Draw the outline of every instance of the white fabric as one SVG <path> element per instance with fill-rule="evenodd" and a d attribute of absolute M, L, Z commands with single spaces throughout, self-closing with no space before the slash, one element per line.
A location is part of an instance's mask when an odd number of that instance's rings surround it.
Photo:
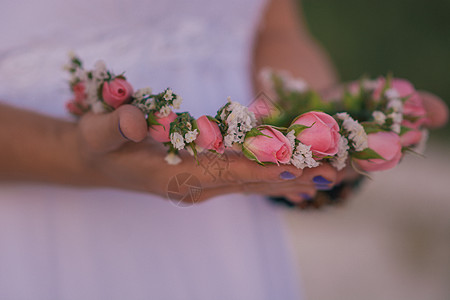
<path fill-rule="evenodd" d="M 155 196 L 114 190 L 84 189 L 14 183 L 0 183 L 0 299 L 298 299 L 294 265 L 288 252 L 279 209 L 271 205 L 264 198 L 232 195 L 187 208 L 179 208 Z M 253 35 L 263 8 L 261 0 L 159 0 L 155 1 L 135 0 L 77 0 L 3 0 L 0 12 L 0 98 L 14 104 L 57 116 L 67 117 L 63 104 L 69 97 L 66 75 L 61 67 L 66 62 L 68 50 L 75 50 L 84 60 L 88 68 L 100 57 L 117 73 L 124 71 L 135 87 L 151 86 L 156 91 L 169 86 L 184 97 L 183 108 L 198 116 L 213 113 L 229 96 L 242 103 L 250 101 L 252 95 L 249 70 Z"/>

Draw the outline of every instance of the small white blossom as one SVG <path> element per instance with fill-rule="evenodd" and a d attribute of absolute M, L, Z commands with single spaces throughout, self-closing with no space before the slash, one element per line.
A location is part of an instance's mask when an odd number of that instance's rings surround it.
<path fill-rule="evenodd" d="M 107 72 L 106 64 L 101 60 L 95 63 L 93 72 L 92 73 L 93 79 L 97 81 L 101 81 L 107 78 L 108 77 Z"/>
<path fill-rule="evenodd" d="M 194 131 L 188 131 L 185 135 L 185 139 L 186 143 L 190 143 L 194 141 L 197 137 L 198 133 L 198 130 L 196 129 L 192 130 Z"/>
<path fill-rule="evenodd" d="M 367 148 L 368 146 L 368 138 L 366 133 L 362 125 L 361 125 L 355 120 L 350 117 L 349 117 L 343 121 L 343 127 L 349 134 L 349 139 L 352 140 L 352 143 L 356 151 L 361 151 Z"/>
<path fill-rule="evenodd" d="M 376 124 L 383 125 L 385 123 L 386 117 L 386 116 L 383 112 L 379 111 L 374 111 L 372 114 L 372 115 L 374 119 Z"/>
<path fill-rule="evenodd" d="M 178 150 L 182 150 L 185 146 L 185 144 L 183 136 L 177 132 L 175 132 L 170 134 L 170 139 L 173 146 Z"/>
<path fill-rule="evenodd" d="M 285 83 L 286 87 L 288 90 L 297 92 L 302 93 L 306 92 L 308 89 L 308 85 L 304 80 L 300 79 L 289 78 Z"/>
<path fill-rule="evenodd" d="M 166 101 L 172 100 L 173 98 L 173 91 L 171 89 L 167 89 L 163 97 Z"/>
<path fill-rule="evenodd" d="M 188 123 L 187 121 L 186 126 L 189 130 L 192 130 L 192 124 L 189 122 Z"/>
<path fill-rule="evenodd" d="M 396 99 L 400 98 L 400 96 L 397 90 L 393 88 L 386 90 L 385 93 L 386 98 L 390 99 L 388 100 Z"/>
<path fill-rule="evenodd" d="M 403 115 L 401 113 L 393 112 L 394 113 L 390 113 L 387 117 L 392 119 L 393 123 L 398 124 L 400 124 L 403 120 Z"/>
<path fill-rule="evenodd" d="M 295 149 L 295 141 L 296 139 L 295 134 L 295 130 L 291 130 L 286 136 L 286 137 L 289 141 L 292 148 L 293 149 Z"/>
<path fill-rule="evenodd" d="M 102 102 L 100 101 L 98 101 L 94 103 L 91 106 L 92 112 L 96 114 L 98 114 L 106 112 L 105 108 Z"/>
<path fill-rule="evenodd" d="M 337 112 L 336 117 L 341 120 L 345 120 L 349 118 L 350 117 L 348 113 L 344 112 L 340 112 L 342 113 L 338 113 Z"/>
<path fill-rule="evenodd" d="M 372 91 L 375 90 L 378 86 L 378 80 L 369 80 L 365 79 L 367 80 L 363 80 L 362 85 L 364 90 L 368 91 Z"/>
<path fill-rule="evenodd" d="M 320 163 L 315 160 L 312 155 L 312 151 L 310 150 L 311 146 L 306 146 L 305 144 L 299 143 L 292 156 L 291 161 L 292 165 L 300 169 L 304 169 L 305 167 L 312 168 L 316 167 L 320 165 Z"/>
<path fill-rule="evenodd" d="M 179 109 L 181 107 L 182 101 L 182 97 L 178 95 L 177 95 L 175 99 L 173 101 L 173 106 L 175 109 Z"/>
<path fill-rule="evenodd" d="M 166 105 L 167 106 L 163 106 L 160 110 L 159 112 L 162 117 L 167 117 L 171 112 L 172 111 L 170 107 Z"/>
<path fill-rule="evenodd" d="M 139 89 L 134 93 L 133 97 L 137 100 L 143 100 L 144 97 L 150 95 L 152 93 L 152 89 L 149 87 L 145 88 Z"/>
<path fill-rule="evenodd" d="M 84 82 L 88 80 L 87 72 L 82 69 L 77 67 L 73 75 L 73 78 L 77 79 Z"/>
<path fill-rule="evenodd" d="M 403 110 L 403 102 L 398 98 L 392 98 L 394 99 L 390 99 L 387 105 L 388 110 L 389 109 L 392 108 L 394 112 L 402 112 Z"/>
<path fill-rule="evenodd" d="M 182 161 L 180 157 L 176 154 L 172 152 L 169 152 L 165 158 L 165 161 L 170 165 L 176 165 L 180 163 Z"/>
<path fill-rule="evenodd" d="M 392 131 L 398 134 L 400 134 L 401 130 L 401 125 L 396 123 L 392 124 L 390 128 L 391 128 Z"/>
<path fill-rule="evenodd" d="M 224 143 L 225 147 L 231 147 L 233 143 L 233 140 L 234 142 L 233 136 L 229 135 L 226 135 L 224 138 Z"/>
<path fill-rule="evenodd" d="M 243 143 L 246 133 L 256 126 L 256 119 L 254 113 L 248 110 L 248 108 L 244 106 L 237 102 L 233 102 L 228 98 L 230 104 L 222 111 L 221 116 L 222 120 L 226 122 L 228 126 L 227 133 L 224 138 L 224 142 L 226 147 L 230 147 L 234 143 Z"/>
<path fill-rule="evenodd" d="M 342 170 L 346 165 L 346 161 L 348 157 L 348 149 L 349 151 L 348 141 L 344 136 L 340 136 L 338 147 L 338 151 L 335 157 L 330 160 L 331 165 L 335 167 L 338 171 Z"/>

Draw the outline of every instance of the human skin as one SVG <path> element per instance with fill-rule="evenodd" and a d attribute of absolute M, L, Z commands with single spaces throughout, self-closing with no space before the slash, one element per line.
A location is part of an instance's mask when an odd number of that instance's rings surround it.
<path fill-rule="evenodd" d="M 167 197 L 166 188 L 170 179 L 177 174 L 185 172 L 191 173 L 199 179 L 202 185 L 201 201 L 220 195 L 231 193 L 254 193 L 272 196 L 285 196 L 294 201 L 300 201 L 299 193 L 304 193 L 314 196 L 316 192 L 313 177 L 322 176 L 331 182 L 330 186 L 347 175 L 343 172 L 338 172 L 327 163 L 312 169 L 299 170 L 292 166 L 262 166 L 250 161 L 234 149 L 225 152 L 230 161 L 226 176 L 212 176 L 197 164 L 187 152 L 180 153 L 184 161 L 177 166 L 168 165 L 164 160 L 166 152 L 163 146 L 147 137 L 147 126 L 142 112 L 135 107 L 126 104 L 110 114 L 95 115 L 91 113 L 84 116 L 76 123 L 41 115 L 37 113 L 0 104 L 0 181 L 34 181 L 85 187 L 107 187 L 144 192 Z M 288 0 L 274 0 L 269 6 L 262 20 L 255 45 L 253 70 L 256 79 L 258 69 L 268 66 L 274 69 L 285 69 L 291 71 L 293 75 L 303 77 L 313 88 L 322 88 L 338 83 L 329 59 L 309 35 L 302 22 L 296 17 L 294 4 Z M 426 102 L 427 109 L 434 114 L 431 126 L 445 123 L 447 116 L 442 114 L 442 110 L 435 107 L 445 107 L 439 99 L 431 95 L 432 100 Z M 294 179 L 287 180 L 280 177 L 283 172 L 288 172 L 294 175 Z M 199 156 L 200 164 L 207 164 L 208 158 L 203 154 Z M 255 91 L 262 89 L 254 79 Z"/>

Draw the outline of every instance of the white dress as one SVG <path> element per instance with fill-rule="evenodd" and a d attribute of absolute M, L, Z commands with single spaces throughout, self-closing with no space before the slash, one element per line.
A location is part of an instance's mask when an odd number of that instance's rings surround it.
<path fill-rule="evenodd" d="M 14 183 L 0 183 L 0 299 L 258 299 L 299 299 L 298 283 L 282 223 L 280 210 L 261 197 L 237 195 L 222 197 L 187 208 L 180 208 L 155 196 L 109 189 L 83 189 L 49 185 Z M 125 71 L 128 79 L 136 87 L 150 86 L 155 90 L 171 87 L 184 98 L 183 108 L 192 112 L 197 117 L 203 114 L 213 114 L 228 96 L 242 103 L 252 100 L 250 73 L 251 51 L 255 30 L 263 9 L 262 0 L 155 0 L 88 0 L 2 0 L 0 15 L 0 98 L 13 104 L 68 119 L 63 103 L 69 98 L 67 77 L 61 67 L 67 60 L 67 52 L 72 49 L 83 58 L 88 68 L 100 57 L 117 73 Z"/>

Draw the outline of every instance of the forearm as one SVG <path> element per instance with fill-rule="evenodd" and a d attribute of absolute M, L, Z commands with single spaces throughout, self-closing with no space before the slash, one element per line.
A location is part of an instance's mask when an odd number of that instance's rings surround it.
<path fill-rule="evenodd" d="M 26 180 L 78 185 L 99 185 L 98 179 L 94 180 L 89 168 L 82 160 L 78 146 L 76 134 L 76 124 L 66 121 L 42 115 L 0 103 L 0 180 Z"/>
<path fill-rule="evenodd" d="M 316 89 L 326 88 L 337 83 L 337 77 L 336 72 L 328 56 L 318 44 L 313 39 L 308 32 L 303 20 L 298 14 L 299 11 L 293 0 L 273 0 L 268 6 L 265 14 L 262 20 L 255 45 L 253 65 L 254 77 L 254 84 L 256 91 L 261 90 L 261 86 L 257 79 L 258 73 L 263 67 L 269 67 L 275 70 L 289 70 L 294 76 L 303 78 L 312 87 Z"/>

